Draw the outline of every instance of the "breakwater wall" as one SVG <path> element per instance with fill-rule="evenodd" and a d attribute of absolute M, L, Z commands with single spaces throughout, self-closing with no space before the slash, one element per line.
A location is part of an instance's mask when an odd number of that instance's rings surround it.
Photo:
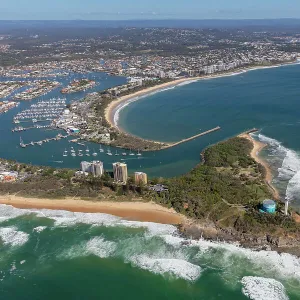
<path fill-rule="evenodd" d="M 174 147 L 181 144 L 188 142 L 202 136 L 212 133 L 221 129 L 221 127 L 219 126 L 216 127 L 201 133 L 195 135 L 190 137 L 174 143 L 171 143 L 165 146 L 164 149 Z"/>

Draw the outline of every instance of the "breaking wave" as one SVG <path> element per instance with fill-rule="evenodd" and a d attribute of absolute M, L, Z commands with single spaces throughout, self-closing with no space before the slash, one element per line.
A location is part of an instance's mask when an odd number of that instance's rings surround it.
<path fill-rule="evenodd" d="M 29 234 L 19 231 L 14 227 L 3 227 L 5 228 L 0 228 L 0 237 L 4 245 L 18 246 L 22 246 L 23 245 L 27 242 L 29 238 Z"/>
<path fill-rule="evenodd" d="M 148 257 L 143 255 L 141 256 L 133 256 L 131 259 L 131 263 L 136 266 L 140 267 L 142 269 L 147 270 L 153 273 L 158 274 L 165 275 L 166 273 L 175 276 L 176 278 L 180 278 L 189 281 L 193 281 L 197 280 L 200 276 L 201 272 L 201 267 L 188 262 L 184 260 L 174 259 L 161 259 Z"/>
<path fill-rule="evenodd" d="M 43 231 L 48 227 L 44 226 L 38 226 L 39 227 L 35 227 L 33 230 L 33 232 L 38 232 L 39 233 Z"/>
<path fill-rule="evenodd" d="M 254 277 L 251 276 L 247 277 L 243 277 L 242 282 L 243 287 L 242 291 L 249 299 L 254 300 L 263 300 L 267 299 L 278 300 L 287 300 L 289 299 L 286 293 L 284 286 L 279 282 L 273 279 L 268 278 Z"/>
<path fill-rule="evenodd" d="M 270 154 L 269 158 L 273 161 L 274 165 L 279 165 L 277 169 L 278 173 L 277 179 L 281 182 L 286 182 L 286 188 L 285 197 L 287 201 L 293 201 L 297 200 L 300 194 L 300 157 L 296 151 L 289 149 L 285 147 L 278 141 L 274 139 L 265 136 L 261 134 L 258 134 L 258 139 L 262 142 L 268 144 L 270 147 Z"/>
<path fill-rule="evenodd" d="M 59 255 L 59 259 L 73 259 L 79 257 L 93 255 L 97 256 L 101 258 L 107 258 L 111 256 L 115 250 L 116 248 L 116 243 L 111 241 L 108 241 L 101 237 L 95 237 L 86 242 L 83 242 L 64 251 Z"/>
<path fill-rule="evenodd" d="M 116 257 L 135 267 L 150 271 L 155 274 L 165 275 L 169 274 L 171 278 L 178 278 L 194 282 L 208 270 L 219 270 L 218 273 L 223 280 L 235 288 L 238 282 L 251 270 L 255 272 L 254 274 L 263 277 L 273 277 L 285 283 L 292 279 L 299 291 L 300 283 L 300 259 L 292 255 L 270 251 L 254 251 L 240 247 L 236 244 L 223 243 L 204 240 L 194 240 L 186 239 L 180 236 L 176 226 L 152 223 L 129 221 L 106 214 L 94 213 L 75 213 L 66 211 L 18 209 L 5 205 L 0 205 L 0 218 L 5 213 L 8 220 L 25 215 L 32 214 L 34 218 L 39 217 L 53 220 L 53 225 L 46 227 L 50 229 L 49 234 L 55 234 L 55 229 L 62 230 L 62 233 L 72 234 L 71 239 L 78 240 L 78 243 L 71 242 L 68 246 L 62 245 L 51 254 L 43 253 L 44 257 L 62 260 L 71 259 L 84 256 L 94 255 L 100 258 Z M 29 235 L 12 227 L 0 228 L 0 236 L 5 244 L 22 245 L 28 240 Z M 74 236 L 76 231 L 85 230 L 83 235 L 94 234 L 100 230 L 99 236 L 93 236 L 81 241 L 80 235 Z M 45 226 L 33 227 L 33 232 L 40 232 L 45 230 Z M 106 230 L 113 230 L 114 234 L 110 237 Z M 140 229 L 136 231 L 125 230 L 129 228 Z M 82 226 L 78 226 L 86 223 L 91 227 Z M 103 234 L 102 227 L 107 228 Z M 44 240 L 39 240 L 39 246 Z M 68 228 L 73 228 L 69 232 Z M 118 230 L 112 229 L 117 227 Z"/>

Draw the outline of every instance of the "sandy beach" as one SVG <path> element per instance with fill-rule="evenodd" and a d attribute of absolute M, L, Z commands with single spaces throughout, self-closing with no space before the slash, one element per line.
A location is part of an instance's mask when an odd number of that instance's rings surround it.
<path fill-rule="evenodd" d="M 89 201 L 69 198 L 61 200 L 57 200 L 34 198 L 27 198 L 14 195 L 0 195 L 0 204 L 12 205 L 14 207 L 24 209 L 41 209 L 64 210 L 75 212 L 96 213 L 103 213 L 121 217 L 128 220 L 159 223 L 164 224 L 180 224 L 184 221 L 184 217 L 176 212 L 172 209 L 165 208 L 155 203 L 149 202 L 116 202 L 94 201 Z"/>
<path fill-rule="evenodd" d="M 273 185 L 272 182 L 273 176 L 271 170 L 269 166 L 264 160 L 259 157 L 259 153 L 262 149 L 266 147 L 267 145 L 252 138 L 250 134 L 244 133 L 238 136 L 249 140 L 253 144 L 253 148 L 251 152 L 251 157 L 258 163 L 259 163 L 264 166 L 264 167 L 266 171 L 266 175 L 265 179 L 267 183 L 273 192 L 273 195 L 276 200 L 279 200 L 280 198 L 279 192 L 277 190 Z"/>
<path fill-rule="evenodd" d="M 205 76 L 200 77 L 182 78 L 178 79 L 165 83 L 159 85 L 144 89 L 140 91 L 118 98 L 110 103 L 107 107 L 105 111 L 105 117 L 108 122 L 111 126 L 116 128 L 121 131 L 123 131 L 118 125 L 115 120 L 115 114 L 117 113 L 118 107 L 120 107 L 131 101 L 132 99 L 144 96 L 162 90 L 180 85 L 181 84 L 189 82 L 193 82 L 201 80 L 217 78 L 227 76 L 231 76 L 239 73 L 235 72 L 230 73 Z"/>
<path fill-rule="evenodd" d="M 247 72 L 262 69 L 273 68 L 291 64 L 294 64 L 294 62 L 288 63 L 280 65 L 252 67 L 240 69 L 235 70 L 231 72 L 219 74 L 209 75 L 197 77 L 181 78 L 165 83 L 152 87 L 146 88 L 140 91 L 124 96 L 118 98 L 110 103 L 105 110 L 105 117 L 108 123 L 113 127 L 114 127 L 120 131 L 127 133 L 122 128 L 118 127 L 115 116 L 118 112 L 123 107 L 134 99 L 135 97 L 137 101 L 139 97 L 142 97 L 155 92 L 166 89 L 174 87 L 184 83 L 193 82 L 201 80 L 205 80 L 212 79 L 237 75 Z M 156 141 L 151 141 L 154 142 L 160 143 L 162 142 Z"/>

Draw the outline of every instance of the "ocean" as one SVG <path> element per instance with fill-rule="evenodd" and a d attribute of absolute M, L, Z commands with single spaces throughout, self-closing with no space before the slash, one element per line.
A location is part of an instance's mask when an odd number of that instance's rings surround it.
<path fill-rule="evenodd" d="M 175 226 L 129 221 L 103 214 L 74 213 L 63 211 L 37 210 L 23 210 L 0 204 L 0 235 L 1 239 L 0 254 L 0 291 L 1 299 L 46 299 L 200 299 L 206 300 L 221 299 L 242 300 L 240 299 L 271 300 L 300 299 L 300 259 L 287 254 L 280 255 L 275 252 L 255 251 L 240 248 L 234 245 L 204 241 L 186 240 L 180 236 Z"/>
<path fill-rule="evenodd" d="M 156 152 L 144 152 L 142 157 L 134 156 L 121 157 L 111 156 L 99 152 L 99 145 L 91 143 L 86 144 L 90 150 L 98 152 L 96 159 L 103 161 L 105 169 L 111 170 L 113 162 L 121 159 L 126 162 L 130 173 L 137 171 L 145 171 L 149 177 L 167 177 L 178 176 L 187 172 L 200 162 L 200 152 L 208 146 L 236 135 L 246 130 L 256 127 L 261 130 L 255 137 L 270 142 L 270 147 L 264 150 L 261 155 L 269 162 L 274 174 L 274 184 L 280 191 L 282 197 L 288 199 L 294 207 L 300 207 L 300 185 L 297 180 L 300 176 L 300 139 L 298 138 L 300 126 L 300 104 L 299 100 L 300 92 L 298 81 L 300 70 L 300 65 L 290 65 L 281 67 L 262 69 L 225 77 L 184 83 L 176 87 L 165 89 L 130 103 L 119 112 L 118 119 L 119 126 L 133 134 L 145 138 L 168 142 L 178 141 L 220 125 L 221 130 L 169 149 Z M 1 138 L 0 157 L 38 165 L 48 165 L 59 168 L 63 167 L 78 169 L 83 158 L 91 161 L 92 157 L 63 157 L 63 152 L 73 146 L 77 152 L 85 147 L 62 140 L 23 149 L 19 147 L 20 136 L 26 143 L 57 135 L 58 131 L 51 131 L 43 129 L 35 129 L 19 133 L 12 133 L 11 129 L 19 125 L 12 123 L 13 117 L 17 112 L 25 109 L 40 99 L 36 99 L 28 102 L 21 102 L 20 106 L 0 116 L 0 130 Z M 69 77 L 54 78 L 65 86 L 74 79 L 85 77 L 95 80 L 98 84 L 95 88 L 76 94 L 66 95 L 68 101 L 78 100 L 89 92 L 100 91 L 107 88 L 126 83 L 125 77 L 108 76 L 104 73 L 91 73 L 87 75 L 73 74 Z M 42 99 L 61 96 L 59 87 Z M 113 153 L 118 150 L 111 147 Z"/>
<path fill-rule="evenodd" d="M 21 210 L 0 204 L 0 299 L 158 299 L 254 299 L 289 300 L 300 299 L 300 259 L 290 255 L 263 251 L 252 251 L 229 244 L 204 241 L 184 240 L 174 226 L 129 221 L 103 214 L 74 213 L 63 211 L 37 210 Z M 269 162 L 274 174 L 274 183 L 283 197 L 289 199 L 294 207 L 300 206 L 300 141 L 299 137 L 300 121 L 300 112 L 299 64 L 277 68 L 257 70 L 234 76 L 195 82 L 183 85 L 145 97 L 125 107 L 119 114 L 119 126 L 132 133 L 146 138 L 164 141 L 176 141 L 220 125 L 222 130 L 173 148 L 157 152 L 143 153 L 142 158 L 132 157 L 126 159 L 130 171 L 143 170 L 151 176 L 177 176 L 187 172 L 200 162 L 200 152 L 206 147 L 254 127 L 261 129 L 254 137 L 270 145 L 260 154 Z M 57 132 L 36 129 L 25 133 L 11 133 L 13 115 L 38 100 L 23 102 L 18 108 L 0 116 L 0 126 L 1 138 L 0 157 L 17 160 L 21 162 L 62 167 L 79 168 L 80 157 L 61 157 L 65 148 L 80 147 L 63 140 L 36 147 L 21 149 L 18 145 L 20 135 L 25 142 L 47 136 L 55 136 Z M 105 74 L 92 74 L 101 85 L 94 88 L 98 90 L 126 82 L 125 78 L 109 77 Z M 104 161 L 104 165 L 108 170 L 116 158 L 101 154 L 96 158 Z M 68 96 L 68 101 L 82 97 L 85 93 Z M 58 89 L 44 98 L 60 96 Z M 89 149 L 100 147 L 89 143 Z M 62 78 L 65 86 L 70 79 Z"/>
<path fill-rule="evenodd" d="M 294 207 L 300 208 L 300 141 L 299 137 L 300 125 L 300 104 L 299 100 L 300 90 L 298 82 L 300 71 L 300 65 L 295 65 L 255 70 L 230 76 L 188 83 L 144 97 L 126 106 L 119 113 L 118 123 L 121 128 L 135 135 L 148 139 L 170 142 L 176 141 L 186 138 L 220 125 L 221 130 L 199 138 L 195 140 L 167 150 L 156 153 L 156 163 L 153 170 L 145 168 L 151 175 L 157 175 L 158 168 L 162 176 L 175 176 L 187 172 L 200 162 L 199 153 L 208 146 L 237 135 L 242 132 L 256 127 L 260 130 L 254 137 L 270 145 L 261 154 L 267 161 L 271 167 L 274 175 L 274 184 L 279 190 L 282 197 L 288 199 Z"/>

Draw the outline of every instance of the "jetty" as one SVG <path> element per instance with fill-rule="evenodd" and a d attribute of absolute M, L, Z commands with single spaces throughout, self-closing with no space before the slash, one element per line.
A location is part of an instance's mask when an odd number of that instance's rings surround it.
<path fill-rule="evenodd" d="M 221 127 L 219 126 L 216 127 L 201 133 L 195 135 L 190 137 L 177 142 L 173 143 L 170 144 L 163 148 L 168 148 L 176 146 L 181 144 L 184 143 L 188 142 L 202 136 L 212 133 L 221 129 Z"/>
<path fill-rule="evenodd" d="M 46 138 L 46 139 L 34 142 L 32 140 L 31 142 L 26 144 L 26 142 L 25 144 L 21 138 L 20 139 L 20 146 L 21 148 L 25 148 L 29 146 L 39 145 L 40 146 L 44 143 L 46 143 L 52 141 L 56 141 L 54 140 L 58 141 L 58 140 L 67 138 L 70 135 L 65 135 L 59 134 L 55 137 L 51 138 Z"/>

